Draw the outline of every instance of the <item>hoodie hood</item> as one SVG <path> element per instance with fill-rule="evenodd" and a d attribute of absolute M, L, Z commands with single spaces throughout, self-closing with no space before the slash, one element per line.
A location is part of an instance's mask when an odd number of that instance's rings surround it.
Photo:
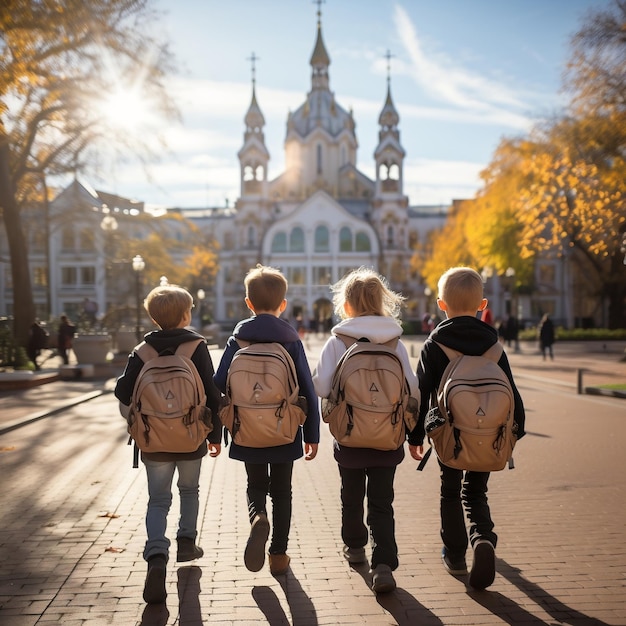
<path fill-rule="evenodd" d="M 402 335 L 402 328 L 394 318 L 383 316 L 361 316 L 359 317 L 346 319 L 332 329 L 332 335 L 342 334 L 357 339 L 364 337 L 373 343 L 384 343 Z"/>

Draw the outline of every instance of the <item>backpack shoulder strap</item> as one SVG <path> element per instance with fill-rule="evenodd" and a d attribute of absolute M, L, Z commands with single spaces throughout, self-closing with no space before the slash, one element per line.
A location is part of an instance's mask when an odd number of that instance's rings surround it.
<path fill-rule="evenodd" d="M 483 356 L 498 363 L 502 355 L 504 350 L 502 344 L 497 340 L 488 350 L 483 353 Z"/>
<path fill-rule="evenodd" d="M 445 345 L 435 341 L 434 343 L 441 349 L 448 358 L 451 361 L 456 358 L 463 355 L 463 353 L 459 351 L 453 349 Z"/>
<path fill-rule="evenodd" d="M 136 354 L 140 357 L 144 364 L 153 359 L 154 358 L 158 357 L 158 352 L 151 346 L 147 342 L 143 341 L 138 345 L 135 349 Z"/>
<path fill-rule="evenodd" d="M 186 357 L 191 360 L 191 358 L 200 343 L 201 343 L 205 340 L 199 338 L 192 341 L 185 342 L 180 344 L 176 349 L 175 354 L 180 355 Z"/>

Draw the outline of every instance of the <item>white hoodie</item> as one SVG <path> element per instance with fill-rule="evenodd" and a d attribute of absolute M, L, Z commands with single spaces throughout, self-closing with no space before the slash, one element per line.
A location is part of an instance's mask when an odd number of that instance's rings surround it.
<path fill-rule="evenodd" d="M 402 335 L 402 328 L 394 318 L 382 316 L 362 316 L 347 319 L 332 328 L 332 335 L 323 347 L 313 375 L 313 381 L 316 393 L 319 397 L 326 398 L 330 394 L 332 378 L 338 362 L 347 348 L 337 334 L 347 335 L 356 339 L 365 338 L 374 343 L 384 343 Z M 402 342 L 398 341 L 396 351 L 403 365 L 404 372 L 410 388 L 411 394 L 415 397 L 419 398 L 419 384 L 415 373 L 412 368 L 406 348 Z"/>

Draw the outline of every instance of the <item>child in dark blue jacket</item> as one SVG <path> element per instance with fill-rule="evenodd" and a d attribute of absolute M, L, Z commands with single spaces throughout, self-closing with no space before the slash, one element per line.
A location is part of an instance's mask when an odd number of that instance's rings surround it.
<path fill-rule="evenodd" d="M 292 502 L 292 491 L 291 487 L 293 462 L 303 456 L 303 436 L 305 459 L 310 460 L 316 457 L 319 440 L 319 410 L 310 370 L 301 340 L 292 325 L 279 317 L 286 307 L 287 280 L 278 269 L 258 265 L 247 273 L 244 283 L 246 291 L 245 301 L 253 316 L 238 323 L 228 341 L 214 378 L 217 387 L 225 394 L 229 366 L 239 346 L 237 339 L 252 343 L 275 342 L 282 344 L 292 357 L 296 368 L 300 393 L 307 398 L 307 418 L 303 426 L 299 428 L 294 441 L 288 444 L 262 448 L 245 447 L 231 441 L 229 457 L 244 462 L 247 474 L 247 501 L 251 528 L 244 555 L 244 562 L 249 571 L 260 571 L 265 561 L 265 545 L 269 536 L 270 526 L 267 514 L 266 503 L 268 494 L 272 501 L 272 536 L 269 549 L 269 563 L 272 576 L 287 573 L 290 558 L 286 553 L 291 520 Z"/>

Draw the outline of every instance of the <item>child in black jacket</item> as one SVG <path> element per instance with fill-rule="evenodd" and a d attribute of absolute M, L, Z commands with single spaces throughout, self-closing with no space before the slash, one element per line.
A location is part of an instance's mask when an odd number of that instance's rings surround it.
<path fill-rule="evenodd" d="M 446 314 L 447 320 L 439 324 L 424 343 L 417 370 L 422 400 L 418 424 L 408 438 L 410 455 L 417 460 L 423 459 L 424 424 L 426 415 L 430 407 L 427 399 L 432 399 L 438 388 L 449 359 L 435 341 L 467 355 L 481 355 L 498 341 L 497 330 L 477 318 L 477 312 L 485 309 L 487 301 L 483 296 L 482 278 L 475 270 L 465 267 L 454 267 L 443 273 L 438 284 L 438 306 Z M 469 585 L 481 590 L 492 584 L 495 577 L 495 550 L 497 539 L 487 500 L 487 485 L 490 473 L 458 470 L 444 465 L 440 462 L 441 478 L 440 512 L 441 516 L 442 560 L 445 568 L 452 576 L 468 574 L 465 557 L 468 541 L 463 510 L 464 505 L 470 522 L 469 539 L 474 551 L 472 567 L 469 573 Z M 521 397 L 515 385 L 507 357 L 504 352 L 498 364 L 510 380 L 513 390 L 515 403 L 514 420 L 517 426 L 517 438 L 524 436 L 525 413 Z"/>
<path fill-rule="evenodd" d="M 146 518 L 147 539 L 143 555 L 148 564 L 148 570 L 144 591 L 144 600 L 148 603 L 163 603 L 166 597 L 165 584 L 166 570 L 170 541 L 165 535 L 168 514 L 172 500 L 171 488 L 174 472 L 178 471 L 178 487 L 180 495 L 180 516 L 177 534 L 177 562 L 187 562 L 203 556 L 203 550 L 196 545 L 199 498 L 199 477 L 202 459 L 209 452 L 211 457 L 219 456 L 221 449 L 222 428 L 218 415 L 220 394 L 213 382 L 214 367 L 205 341 L 201 341 L 191 357 L 203 382 L 209 408 L 212 414 L 213 428 L 208 437 L 209 444 L 205 441 L 193 452 L 183 453 L 161 452 L 142 452 L 141 458 L 146 468 L 149 496 Z M 171 284 L 154 288 L 146 298 L 144 305 L 151 318 L 160 329 L 145 335 L 145 342 L 151 346 L 160 354 L 165 351 L 176 350 L 180 344 L 201 339 L 198 334 L 185 328 L 191 323 L 192 297 L 185 289 Z M 119 401 L 122 414 L 126 416 L 131 400 L 135 382 L 144 363 L 137 353 L 136 348 L 129 357 L 125 370 L 116 383 L 115 394 Z"/>

